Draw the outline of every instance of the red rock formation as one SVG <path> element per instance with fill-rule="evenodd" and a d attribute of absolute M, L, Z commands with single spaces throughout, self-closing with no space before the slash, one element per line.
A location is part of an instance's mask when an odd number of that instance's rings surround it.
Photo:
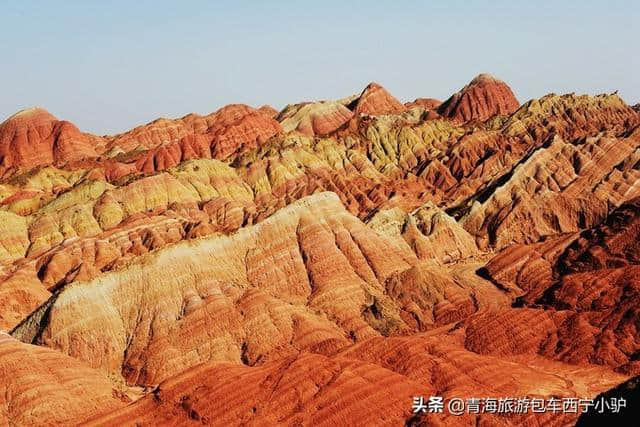
<path fill-rule="evenodd" d="M 235 120 L 235 112 L 228 116 L 229 112 L 221 109 L 218 113 L 220 116 L 218 124 L 219 128 L 211 129 L 213 134 L 212 149 L 214 158 L 221 159 L 225 159 L 234 154 L 242 152 L 256 147 L 265 142 L 272 136 L 282 131 L 280 125 L 271 118 L 260 112 L 251 112 L 242 116 L 241 118 Z"/>
<path fill-rule="evenodd" d="M 476 390 L 482 390 L 482 396 L 541 396 L 540 392 L 552 393 L 556 396 L 594 396 L 594 391 L 625 378 L 591 366 L 578 373 L 568 365 L 546 362 L 540 358 L 529 358 L 528 363 L 506 362 L 496 357 L 478 355 L 462 349 L 452 341 L 437 334 L 433 336 L 419 336 L 368 340 L 332 357 L 305 353 L 252 367 L 228 363 L 208 363 L 199 365 L 159 385 L 152 394 L 123 409 L 94 418 L 87 423 L 93 426 L 119 425 L 125 423 L 182 423 L 191 422 L 230 424 L 240 421 L 248 425 L 278 424 L 283 425 L 340 425 L 358 423 L 365 425 L 390 425 L 417 424 L 450 426 L 469 425 L 495 425 L 508 426 L 549 424 L 560 425 L 571 423 L 579 415 L 568 413 L 507 415 L 486 414 L 456 416 L 445 414 L 411 414 L 411 403 L 414 396 L 441 395 L 446 398 L 478 396 Z"/>
<path fill-rule="evenodd" d="M 542 237 L 559 233 L 573 232 L 595 225 L 605 218 L 611 206 L 617 206 L 630 199 L 640 195 L 640 189 L 636 184 L 640 178 L 640 173 L 634 166 L 638 158 L 637 150 L 640 145 L 640 127 L 627 138 L 618 138 L 601 136 L 569 144 L 557 137 L 547 146 L 537 149 L 524 162 L 514 169 L 508 180 L 494 191 L 483 203 L 476 203 L 462 221 L 464 228 L 477 237 L 478 243 L 482 246 L 490 245 L 502 248 L 512 243 L 533 243 Z"/>
<path fill-rule="evenodd" d="M 205 153 L 210 151 L 202 146 L 208 144 L 213 158 L 225 159 L 232 155 L 255 147 L 281 131 L 280 125 L 272 118 L 268 110 L 256 110 L 245 105 L 233 104 L 224 107 L 207 116 L 199 116 L 191 114 L 179 119 L 172 120 L 160 119 L 126 133 L 113 137 L 109 143 L 109 150 L 120 150 L 128 153 L 137 150 L 143 150 L 156 149 L 165 145 L 179 143 L 180 147 L 173 148 L 176 156 L 184 152 Z M 200 148 L 188 150 L 184 148 L 185 140 L 191 145 L 195 144 Z M 188 158 L 181 157 L 177 160 L 187 160 Z"/>
<path fill-rule="evenodd" d="M 0 327 L 22 341 L 0 338 L 0 424 L 93 423 L 97 425 L 148 423 L 300 424 L 519 425 L 570 425 L 579 414 L 411 414 L 411 400 L 414 395 L 453 397 L 592 397 L 639 372 L 640 267 L 639 188 L 640 115 L 615 95 L 550 95 L 528 102 L 506 117 L 499 101 L 466 105 L 461 99 L 449 120 L 422 106 L 407 108 L 374 83 L 360 95 L 338 101 L 297 104 L 276 115 L 273 109 L 232 105 L 206 116 L 189 115 L 177 120 L 161 119 L 114 137 L 94 138 L 39 111 L 29 120 L 11 118 L 1 126 L 7 162 L 0 171 Z M 464 100 L 478 99 L 493 83 L 482 77 Z"/>
<path fill-rule="evenodd" d="M 157 171 L 162 171 L 178 165 L 182 162 L 187 160 L 212 157 L 210 144 L 205 137 L 190 134 L 181 138 L 179 141 L 162 145 L 146 152 L 135 161 L 136 170 L 149 174 L 153 173 Z"/>
<path fill-rule="evenodd" d="M 357 114 L 379 115 L 386 114 L 398 114 L 404 112 L 407 108 L 389 93 L 385 88 L 374 82 L 372 82 L 364 89 L 360 96 L 351 102 L 348 107 Z"/>
<path fill-rule="evenodd" d="M 488 74 L 480 74 L 473 79 L 469 84 L 453 95 L 438 107 L 438 112 L 444 117 L 450 118 L 459 122 L 465 122 L 473 120 L 484 121 L 495 115 L 507 115 L 513 113 L 520 105 L 510 88 L 503 82 Z"/>
<path fill-rule="evenodd" d="M 97 366 L 125 375 L 130 382 L 155 383 L 193 363 L 195 359 L 187 354 L 203 345 L 215 334 L 219 337 L 197 358 L 239 361 L 244 358 L 253 362 L 286 354 L 298 349 L 321 345 L 338 348 L 347 344 L 346 335 L 358 339 L 378 335 L 382 331 L 404 327 L 395 306 L 384 294 L 384 280 L 397 269 L 407 268 L 417 261 L 410 251 L 402 251 L 385 242 L 355 218 L 345 212 L 337 197 L 330 193 L 323 193 L 298 202 L 252 228 L 244 229 L 234 238 L 221 237 L 168 251 L 162 258 L 154 257 L 161 269 L 173 265 L 175 276 L 155 279 L 158 286 L 139 294 L 143 299 L 135 303 L 120 292 L 126 289 L 116 285 L 113 303 L 124 296 L 133 313 L 147 306 L 150 311 L 139 321 L 148 322 L 156 338 L 147 344 L 146 332 L 139 335 L 131 317 L 131 343 L 125 360 L 118 336 L 106 346 L 114 350 L 94 351 L 95 342 L 70 340 L 63 344 L 55 331 L 80 313 L 60 308 L 82 288 L 67 287 L 49 302 L 49 314 L 40 327 L 49 331 L 40 334 L 49 345 Z M 98 308 L 91 299 L 84 304 L 72 304 L 81 310 L 96 310 L 95 332 L 99 337 L 115 319 L 107 316 L 109 303 L 105 301 Z M 128 280 L 130 292 L 140 293 L 147 280 L 134 280 L 127 268 L 111 274 L 111 280 Z M 293 255 L 288 265 L 264 264 L 267 259 L 277 259 L 281 255 L 265 252 L 267 242 L 277 243 L 283 253 Z M 175 293 L 177 305 L 153 321 L 159 297 Z M 225 324 L 216 332 L 197 329 L 204 316 L 225 316 Z M 277 316 L 259 328 L 241 319 L 249 316 L 261 316 L 267 306 Z M 236 276 L 246 276 L 245 290 L 227 288 L 219 279 Z M 169 338 L 179 345 L 183 354 L 168 365 L 166 358 L 172 351 L 161 343 Z M 194 269 L 201 269 L 197 282 L 174 281 L 172 277 L 179 277 L 178 272 Z M 375 306 L 374 312 L 382 311 L 390 319 L 378 319 L 374 316 L 360 313 L 362 306 Z M 165 329 L 173 315 L 185 316 L 180 330 Z M 15 332 L 24 338 L 31 333 L 31 322 L 25 322 Z M 221 259 L 244 260 L 233 268 L 218 264 Z M 85 286 L 98 290 L 104 286 L 99 278 Z M 351 297 L 338 306 L 334 301 L 345 291 Z M 318 316 L 313 310 L 325 311 L 333 321 Z M 268 328 L 275 334 L 265 341 L 263 328 Z M 385 259 L 376 253 L 376 248 L 386 248 Z M 294 311 L 289 314 L 282 311 L 290 302 Z M 326 274 L 327 265 L 332 265 L 336 274 Z M 228 296 L 214 297 L 219 290 L 223 290 Z"/>
<path fill-rule="evenodd" d="M 72 124 L 66 121 L 60 121 L 45 110 L 40 108 L 33 108 L 18 112 L 0 125 L 0 170 L 5 170 L 11 168 L 32 168 L 37 166 L 60 165 L 79 159 L 96 157 L 101 150 L 104 143 L 101 138 L 82 133 Z"/>
<path fill-rule="evenodd" d="M 558 270 L 565 272 L 582 272 L 603 269 L 624 267 L 630 265 L 640 265 L 640 196 L 623 204 L 609 215 L 606 220 L 594 228 L 581 233 L 580 237 L 569 246 L 559 261 Z"/>
<path fill-rule="evenodd" d="M 58 120 L 43 109 L 37 108 L 19 112 L 0 125 L 0 175 L 15 169 L 29 169 L 39 166 L 55 165 L 60 166 L 71 165 L 76 168 L 88 165 L 87 160 L 95 162 L 105 152 L 112 159 L 101 164 L 110 170 L 104 175 L 109 179 L 114 180 L 133 172 L 133 162 L 137 170 L 147 173 L 164 170 L 186 160 L 197 158 L 212 158 L 225 159 L 256 147 L 281 131 L 280 125 L 273 119 L 275 110 L 264 107 L 256 110 L 244 105 L 229 105 L 208 116 L 202 117 L 192 114 L 176 120 L 160 119 L 117 136 L 104 138 L 82 133 L 71 123 Z"/>
<path fill-rule="evenodd" d="M 287 132 L 295 130 L 310 136 L 319 135 L 327 135 L 338 129 L 347 123 L 353 116 L 353 112 L 340 103 L 327 101 L 305 103 L 287 106 L 277 117 L 283 128 Z"/>
<path fill-rule="evenodd" d="M 393 209 L 378 211 L 367 224 L 378 232 L 391 236 L 400 236 L 420 259 L 432 259 L 444 264 L 477 256 L 479 253 L 472 236 L 465 230 L 451 217 L 430 202 L 429 202 L 407 215 L 403 210 L 397 207 Z"/>
<path fill-rule="evenodd" d="M 263 114 L 275 119 L 279 113 L 276 109 L 269 105 L 264 105 L 260 107 L 257 110 Z"/>
<path fill-rule="evenodd" d="M 518 245 L 504 250 L 486 265 L 485 274 L 502 287 L 511 289 L 520 295 L 516 305 L 541 306 L 564 311 L 568 316 L 557 329 L 560 337 L 573 337 L 557 344 L 553 352 L 557 357 L 574 362 L 586 360 L 615 367 L 622 371 L 637 374 L 640 370 L 640 366 L 633 355 L 640 350 L 636 339 L 640 333 L 637 323 L 640 313 L 640 263 L 638 245 L 640 238 L 640 198 L 636 198 L 618 208 L 599 225 L 580 234 L 572 234 L 531 245 Z"/>
<path fill-rule="evenodd" d="M 325 193 L 296 202 L 253 228 L 247 228 L 232 237 L 215 237 L 192 244 L 171 247 L 102 277 L 64 289 L 12 333 L 19 338 L 52 347 L 139 384 L 152 385 L 165 380 L 168 395 L 131 406 L 123 415 L 115 413 L 97 421 L 114 423 L 120 416 L 145 418 L 148 404 L 174 421 L 183 415 L 165 413 L 159 403 L 174 404 L 171 377 L 202 363 L 216 360 L 260 366 L 252 371 L 238 365 L 236 387 L 251 387 L 259 382 L 251 373 L 273 377 L 286 366 L 292 367 L 289 375 L 313 375 L 340 361 L 327 359 L 342 350 L 347 365 L 372 374 L 370 388 L 363 396 L 364 402 L 387 402 L 395 420 L 410 417 L 406 403 L 417 387 L 436 391 L 442 385 L 421 382 L 436 377 L 448 382 L 450 396 L 464 396 L 481 389 L 482 395 L 515 392 L 512 383 L 497 384 L 495 367 L 501 357 L 526 356 L 521 365 L 506 361 L 500 371 L 518 379 L 518 393 L 531 394 L 545 381 L 560 395 L 591 395 L 602 390 L 576 378 L 574 368 L 546 362 L 533 351 L 552 329 L 558 337 L 565 330 L 556 326 L 570 315 L 534 310 L 499 309 L 509 302 L 509 296 L 466 270 L 449 270 L 418 262 L 410 250 L 379 236 L 343 210 L 335 196 Z M 328 417 L 322 412 L 308 411 L 296 404 L 286 411 L 279 401 L 256 414 L 256 421 L 267 422 L 274 417 Z M 194 378 L 216 378 L 223 373 L 236 372 L 231 364 L 218 371 L 201 364 L 202 370 L 179 377 L 178 390 L 195 390 Z M 192 405 L 186 413 L 211 419 L 224 413 L 237 418 L 235 402 L 226 407 Z M 427 341 L 387 342 L 385 336 L 414 330 L 434 330 Z M 588 367 L 600 380 L 603 388 L 624 378 L 603 368 Z M 469 368 L 459 367 L 454 356 L 450 374 L 441 371 L 443 355 L 459 355 L 463 351 Z M 383 379 L 378 374 L 398 387 L 398 401 L 392 404 L 385 393 L 375 393 Z M 430 349 L 423 359 L 410 362 L 413 353 L 403 348 L 411 342 Z M 330 383 L 338 396 L 348 396 L 350 380 Z M 448 328 L 434 329 L 461 320 L 465 326 L 449 337 Z M 403 362 L 385 356 L 392 350 L 411 358 Z M 258 393 L 245 404 L 260 407 L 265 401 Z M 347 419 L 361 411 L 345 401 Z M 288 390 L 275 387 L 268 394 L 286 396 Z M 458 372 L 468 372 L 472 365 L 477 376 L 472 380 Z M 308 404 L 321 404 L 321 395 L 314 394 Z M 173 276 L 156 275 L 169 267 Z M 200 394 L 194 391 L 190 398 L 201 402 Z M 518 319 L 510 328 L 505 319 Z M 377 420 L 381 413 L 373 411 L 370 416 Z M 318 353 L 308 358 L 298 352 Z M 229 284 L 232 277 L 245 283 Z M 72 320 L 78 318 L 88 319 L 80 324 Z M 91 295 L 103 295 L 99 302 Z M 215 324 L 214 330 L 201 326 Z M 524 326 L 535 323 L 536 329 Z"/>
<path fill-rule="evenodd" d="M 418 98 L 411 102 L 408 102 L 404 104 L 408 109 L 416 107 L 421 107 L 428 110 L 434 110 L 443 103 L 442 101 L 432 98 Z"/>
<path fill-rule="evenodd" d="M 100 372 L 89 368 L 75 359 L 46 348 L 22 343 L 12 338 L 4 332 L 0 332 L 0 404 L 2 408 L 0 412 L 0 423 L 7 425 L 65 425 L 74 424 L 105 411 L 115 410 L 122 407 L 131 400 L 123 390 L 119 390 L 107 377 Z"/>
<path fill-rule="evenodd" d="M 523 244 L 510 246 L 499 253 L 486 265 L 486 272 L 491 278 L 502 286 L 514 289 L 518 287 L 526 292 L 525 300 L 529 303 L 533 303 L 562 276 L 575 273 L 594 271 L 602 269 L 612 269 L 639 264 L 637 247 L 640 234 L 638 222 L 639 218 L 638 209 L 640 198 L 635 198 L 615 210 L 598 226 L 580 233 L 570 233 L 556 236 L 534 244 L 527 245 Z"/>

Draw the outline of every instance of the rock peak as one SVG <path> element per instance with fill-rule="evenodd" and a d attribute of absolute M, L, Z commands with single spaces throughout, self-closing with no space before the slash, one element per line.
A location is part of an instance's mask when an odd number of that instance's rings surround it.
<path fill-rule="evenodd" d="M 481 73 L 474 77 L 469 84 L 470 85 L 480 84 L 487 83 L 505 83 L 503 82 L 492 75 L 488 73 Z"/>
<path fill-rule="evenodd" d="M 362 92 L 360 96 L 353 101 L 348 107 L 356 113 L 373 115 L 394 114 L 398 114 L 406 111 L 406 107 L 394 97 L 382 86 L 375 82 L 370 82 Z"/>
<path fill-rule="evenodd" d="M 0 124 L 0 170 L 5 170 L 9 168 L 20 168 L 29 169 L 40 166 L 59 165 L 76 160 L 97 157 L 96 147 L 100 146 L 100 138 L 89 134 L 82 134 L 77 127 L 68 121 L 59 120 L 42 107 L 34 107 L 19 111 Z"/>
<path fill-rule="evenodd" d="M 2 124 L 4 124 L 15 121 L 29 121 L 36 120 L 40 122 L 49 121 L 55 121 L 58 119 L 50 113 L 45 109 L 41 107 L 37 106 L 23 109 L 15 113 L 6 119 Z"/>
<path fill-rule="evenodd" d="M 363 94 L 367 91 L 380 89 L 384 89 L 381 85 L 375 82 L 370 82 L 365 88 L 362 92 L 361 94 Z"/>
<path fill-rule="evenodd" d="M 438 111 L 442 116 L 450 118 L 458 122 L 466 122 L 472 120 L 477 120 L 484 121 L 495 115 L 502 115 L 511 114 L 519 107 L 519 103 L 508 85 L 502 81 L 487 73 L 481 73 L 471 80 L 469 84 L 453 95 L 440 106 Z"/>
<path fill-rule="evenodd" d="M 283 111 L 278 114 L 277 119 L 280 123 L 283 129 L 287 132 L 295 130 L 307 135 L 326 135 L 338 129 L 351 119 L 354 113 L 341 103 L 332 101 L 320 101 L 316 102 L 305 102 L 293 105 L 288 105 Z"/>
<path fill-rule="evenodd" d="M 435 110 L 438 106 L 442 104 L 442 101 L 438 100 L 434 98 L 416 98 L 414 101 L 403 104 L 408 108 L 421 107 L 427 110 Z"/>

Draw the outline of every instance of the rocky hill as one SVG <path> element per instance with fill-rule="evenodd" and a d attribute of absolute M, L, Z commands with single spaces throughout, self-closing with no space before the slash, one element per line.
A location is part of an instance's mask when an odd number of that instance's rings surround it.
<path fill-rule="evenodd" d="M 340 99 L 298 102 L 278 111 L 268 106 L 227 105 L 210 114 L 157 120 L 118 135 L 94 136 L 40 108 L 20 111 L 0 125 L 0 425 L 80 424 L 101 425 L 171 424 L 258 425 L 571 425 L 580 413 L 464 414 L 412 413 L 413 396 L 474 397 L 593 398 L 640 374 L 640 113 L 615 95 L 552 94 L 520 104 L 506 83 L 483 73 L 443 103 L 425 96 L 404 104 L 379 84 L 369 83 L 361 93 Z"/>

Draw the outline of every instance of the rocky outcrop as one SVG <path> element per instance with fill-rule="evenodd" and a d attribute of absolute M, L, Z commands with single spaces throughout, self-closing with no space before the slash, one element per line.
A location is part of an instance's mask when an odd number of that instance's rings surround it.
<path fill-rule="evenodd" d="M 279 113 L 275 108 L 269 105 L 264 105 L 260 107 L 259 106 L 258 111 L 270 117 L 275 119 Z"/>
<path fill-rule="evenodd" d="M 411 403 L 414 396 L 442 395 L 445 399 L 473 397 L 476 390 L 483 390 L 482 396 L 502 396 L 506 393 L 519 396 L 536 396 L 550 392 L 557 396 L 594 396 L 594 384 L 599 383 L 605 386 L 619 382 L 623 377 L 594 367 L 578 373 L 567 365 L 529 358 L 528 363 L 505 362 L 496 357 L 482 356 L 460 349 L 454 342 L 437 335 L 391 338 L 375 338 L 356 345 L 334 356 L 303 353 L 255 367 L 226 363 L 208 363 L 199 365 L 159 385 L 152 394 L 123 409 L 90 420 L 88 425 L 101 426 L 129 423 L 185 423 L 191 421 L 207 423 L 233 424 L 239 420 L 248 425 L 273 424 L 288 425 L 347 424 L 378 425 L 414 424 L 457 426 L 461 424 L 515 426 L 545 422 L 551 425 L 570 424 L 579 414 L 563 413 L 504 415 L 486 414 L 455 416 L 448 414 L 411 414 Z"/>
<path fill-rule="evenodd" d="M 427 110 L 434 110 L 442 104 L 442 101 L 432 98 L 418 98 L 413 101 L 403 104 L 409 109 L 417 107 L 423 108 Z"/>
<path fill-rule="evenodd" d="M 442 120 L 423 121 L 397 116 L 382 116 L 360 123 L 361 128 L 344 136 L 319 140 L 299 135 L 276 136 L 260 146 L 239 155 L 230 167 L 213 160 L 183 160 L 189 157 L 209 157 L 210 145 L 187 135 L 177 143 L 177 155 L 170 144 L 141 152 L 133 165 L 123 158 L 83 164 L 91 169 L 66 170 L 49 167 L 20 175 L 3 186 L 4 232 L 0 254 L 4 263 L 0 280 L 6 308 L 0 314 L 3 327 L 9 328 L 49 297 L 50 291 L 73 281 L 91 279 L 141 254 L 181 240 L 220 232 L 227 233 L 263 219 L 294 200 L 324 189 L 335 192 L 349 211 L 366 220 L 379 211 L 391 210 L 401 217 L 429 201 L 444 207 L 457 218 L 469 210 L 457 204 L 468 198 L 486 202 L 462 220 L 482 248 L 509 244 L 514 229 L 518 241 L 531 241 L 550 232 L 580 230 L 584 206 L 602 195 L 613 204 L 621 202 L 635 191 L 633 157 L 616 166 L 589 146 L 607 141 L 617 147 L 612 153 L 623 157 L 625 144 L 637 142 L 636 115 L 615 96 L 589 97 L 553 96 L 525 105 L 497 130 L 479 130 L 469 133 Z M 580 198 L 569 198 L 575 211 L 565 220 L 555 223 L 544 208 L 532 212 L 541 212 L 542 218 L 526 217 L 524 223 L 536 222 L 535 227 L 522 227 L 519 211 L 526 216 L 529 208 L 517 201 L 523 197 L 536 207 L 543 196 L 551 207 L 558 196 L 544 188 L 530 195 L 522 184 L 514 183 L 517 207 L 503 222 L 496 221 L 512 201 L 498 196 L 501 181 L 514 175 L 509 169 L 536 153 L 550 150 L 543 142 L 554 131 L 567 138 L 578 137 L 574 144 L 590 162 L 598 161 L 598 168 L 581 168 L 585 172 L 606 175 L 609 182 L 580 205 Z M 419 229 L 407 243 L 422 257 L 447 262 L 467 258 L 467 245 L 456 242 L 449 248 L 440 241 L 434 247 Z M 606 214 L 608 203 L 589 205 L 591 222 Z M 613 136 L 597 137 L 584 144 L 580 138 L 603 129 Z M 111 256 L 95 256 L 97 246 Z M 576 180 L 575 191 L 579 191 L 586 181 Z M 562 111 L 561 120 L 551 112 Z M 138 169 L 151 176 L 140 177 Z M 110 261 L 116 253 L 120 262 Z"/>
<path fill-rule="evenodd" d="M 363 90 L 359 97 L 352 101 L 348 106 L 352 110 L 357 114 L 377 115 L 388 114 L 398 114 L 404 112 L 407 108 L 388 92 L 385 88 L 374 82 L 372 82 Z"/>
<path fill-rule="evenodd" d="M 368 223 L 370 227 L 379 232 L 391 236 L 401 236 L 404 241 L 416 254 L 419 259 L 432 259 L 444 264 L 479 255 L 475 242 L 471 235 L 465 230 L 450 216 L 430 202 L 407 214 L 398 207 L 376 213 Z"/>
<path fill-rule="evenodd" d="M 488 283 L 461 272 L 448 277 L 447 270 L 428 265 L 420 266 L 414 253 L 389 242 L 344 210 L 337 197 L 331 193 L 321 193 L 296 202 L 253 227 L 245 227 L 236 234 L 183 243 L 140 258 L 118 270 L 88 281 L 65 286 L 48 304 L 46 319 L 36 312 L 15 329 L 13 334 L 25 341 L 48 346 L 124 377 L 130 384 L 151 385 L 196 363 L 211 360 L 223 360 L 253 364 L 305 350 L 330 353 L 363 339 L 405 331 L 427 329 L 433 325 L 447 323 L 488 303 L 501 300 L 501 292 Z M 201 324 L 218 324 L 215 330 L 201 328 Z M 91 322 L 78 323 L 75 319 L 86 319 L 91 312 Z M 104 296 L 99 301 L 92 297 L 96 292 Z M 170 267 L 172 275 L 161 274 Z M 33 324 L 40 332 L 34 336 Z"/>
<path fill-rule="evenodd" d="M 320 135 L 318 136 L 327 135 L 337 130 L 347 123 L 353 116 L 353 112 L 343 105 L 337 102 L 324 101 L 291 105 L 287 106 L 278 116 L 277 119 L 285 132 L 297 131 L 309 136 Z"/>
<path fill-rule="evenodd" d="M 574 338 L 560 341 L 553 352 L 563 360 L 572 361 L 586 360 L 615 367 L 623 372 L 638 374 L 640 367 L 634 355 L 640 350 L 636 339 L 639 334 L 637 320 L 640 315 L 640 283 L 638 276 L 640 269 L 637 243 L 640 239 L 640 230 L 638 223 L 640 216 L 640 198 L 636 198 L 618 208 L 599 225 L 580 234 L 574 233 L 531 245 L 518 245 L 505 249 L 486 265 L 483 273 L 503 288 L 509 288 L 520 294 L 515 306 L 543 307 L 564 312 L 568 317 L 562 321 L 558 329 L 561 336 Z"/>
<path fill-rule="evenodd" d="M 482 75 L 441 107 L 427 98 L 403 105 L 377 84 L 370 84 L 361 94 L 339 100 L 292 104 L 279 113 L 270 107 L 227 106 L 210 115 L 158 120 L 117 136 L 93 137 L 38 110 L 14 116 L 1 125 L 3 155 L 0 176 L 0 326 L 22 342 L 0 334 L 0 397 L 0 424 L 185 424 L 190 422 L 261 425 L 267 424 L 544 425 L 571 425 L 579 414 L 413 414 L 410 402 L 415 395 L 465 398 L 495 396 L 591 398 L 638 373 L 639 309 L 640 115 L 615 95 L 550 95 L 516 106 L 501 83 Z"/>
<path fill-rule="evenodd" d="M 97 165 L 110 169 L 106 177 L 113 180 L 138 171 L 150 173 L 167 169 L 187 160 L 198 158 L 208 158 L 225 159 L 256 147 L 282 131 L 271 110 L 263 108 L 257 110 L 247 106 L 234 104 L 224 107 L 208 116 L 188 115 L 180 119 L 159 119 L 120 135 L 109 137 L 98 137 L 80 132 L 72 123 L 58 120 L 43 109 L 36 108 L 19 112 L 0 125 L 0 174 L 16 173 L 16 171 L 51 165 L 75 168 Z"/>
<path fill-rule="evenodd" d="M 0 174 L 12 169 L 25 169 L 39 166 L 60 165 L 80 159 L 96 157 L 103 147 L 105 143 L 103 139 L 89 134 L 82 133 L 70 122 L 59 120 L 42 108 L 31 108 L 14 114 L 0 125 Z"/>
<path fill-rule="evenodd" d="M 489 245 L 501 248 L 513 243 L 532 243 L 545 236 L 576 231 L 593 226 L 605 218 L 611 206 L 618 206 L 627 200 L 640 195 L 640 172 L 634 167 L 640 159 L 640 128 L 624 139 L 604 135 L 568 143 L 556 136 L 548 145 L 536 150 L 523 162 L 514 169 L 504 184 L 500 186 L 483 202 L 475 202 L 471 210 L 462 220 L 463 227 L 476 237 L 481 248 Z"/>
<path fill-rule="evenodd" d="M 101 413 L 121 408 L 132 401 L 124 389 L 114 384 L 103 374 L 72 358 L 47 348 L 24 344 L 12 338 L 4 332 L 0 332 L 0 408 L 0 423 L 7 425 L 30 425 L 34 426 L 74 424 Z"/>
<path fill-rule="evenodd" d="M 224 107 L 209 115 L 205 116 L 190 114 L 180 119 L 171 120 L 165 119 L 159 119 L 146 125 L 138 127 L 126 133 L 110 138 L 108 149 L 114 154 L 119 152 L 128 153 L 138 150 L 145 150 L 156 149 L 165 145 L 185 141 L 178 145 L 183 147 L 187 144 L 205 145 L 200 149 L 195 149 L 194 152 L 210 150 L 210 155 L 217 159 L 225 159 L 232 155 L 255 147 L 281 131 L 280 125 L 275 121 L 267 110 L 257 110 L 245 105 L 233 104 Z M 173 163 L 189 159 L 180 156 Z M 183 148 L 180 152 L 190 152 Z"/>
<path fill-rule="evenodd" d="M 595 228 L 584 231 L 567 249 L 558 261 L 557 270 L 565 273 L 584 272 L 602 269 L 625 267 L 629 265 L 640 265 L 640 196 L 623 204 L 609 215 L 606 219 Z"/>
<path fill-rule="evenodd" d="M 496 115 L 507 115 L 513 113 L 520 105 L 508 85 L 488 74 L 480 74 L 473 79 L 470 83 L 441 104 L 438 108 L 438 113 L 445 117 L 452 119 L 459 122 L 466 122 L 474 120 L 484 121 Z"/>

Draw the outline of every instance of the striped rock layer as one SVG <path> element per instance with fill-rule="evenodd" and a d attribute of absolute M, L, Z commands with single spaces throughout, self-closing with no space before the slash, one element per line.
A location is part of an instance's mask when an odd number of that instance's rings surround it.
<path fill-rule="evenodd" d="M 640 114 L 615 95 L 549 95 L 520 104 L 505 83 L 483 74 L 443 103 L 425 97 L 404 105 L 379 84 L 371 83 L 360 94 L 333 101 L 301 102 L 282 109 L 231 104 L 210 114 L 158 120 L 115 136 L 93 136 L 39 108 L 22 111 L 0 124 L 0 331 L 0 425 L 86 424 L 95 425 L 203 424 L 222 425 L 571 425 L 579 414 L 412 414 L 413 396 L 474 397 L 595 397 L 640 373 L 639 286 Z"/>

